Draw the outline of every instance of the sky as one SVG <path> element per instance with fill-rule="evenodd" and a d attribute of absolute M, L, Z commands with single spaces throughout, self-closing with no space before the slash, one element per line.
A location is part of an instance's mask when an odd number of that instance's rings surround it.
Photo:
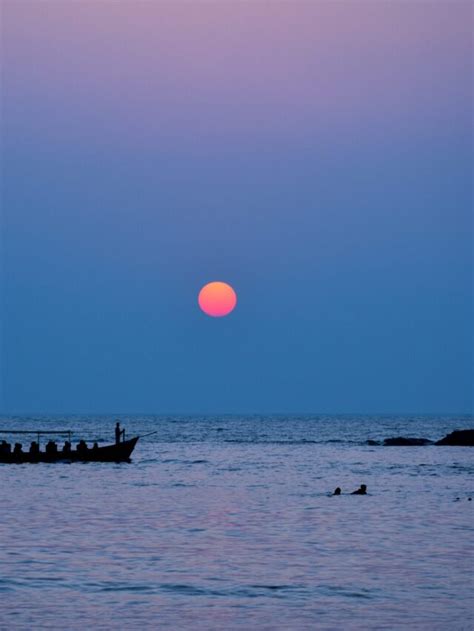
<path fill-rule="evenodd" d="M 59 1 L 1 0 L 1 388 L 0 411 L 7 413 L 469 413 L 473 411 L 472 76 L 472 6 L 470 2 L 216 1 Z M 206 317 L 196 302 L 201 286 L 215 280 L 230 283 L 239 297 L 235 311 L 223 318 Z"/>

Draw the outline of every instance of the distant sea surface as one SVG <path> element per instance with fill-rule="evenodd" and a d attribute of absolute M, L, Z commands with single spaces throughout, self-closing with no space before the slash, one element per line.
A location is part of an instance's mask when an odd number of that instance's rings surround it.
<path fill-rule="evenodd" d="M 139 441 L 130 464 L 97 463 L 0 465 L 0 629 L 90 629 L 315 630 L 469 630 L 473 629 L 474 448 L 432 446 L 416 447 L 368 447 L 366 441 L 400 435 L 438 439 L 453 430 L 474 427 L 471 417 L 230 416 L 202 417 L 121 416 L 128 437 L 158 432 Z M 113 442 L 114 417 L 1 417 L 0 429 L 72 429 L 76 440 Z M 368 496 L 349 495 L 363 482 L 368 486 Z M 343 489 L 340 497 L 329 496 L 337 485 Z M 25 447 L 36 437 L 21 437 Z"/>

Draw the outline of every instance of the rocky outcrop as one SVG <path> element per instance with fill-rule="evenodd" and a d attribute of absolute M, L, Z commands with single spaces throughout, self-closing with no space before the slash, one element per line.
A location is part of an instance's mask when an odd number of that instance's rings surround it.
<path fill-rule="evenodd" d="M 409 437 L 398 436 L 384 439 L 382 444 L 380 441 L 370 439 L 366 441 L 366 444 L 370 446 L 375 446 L 383 444 L 385 446 L 421 446 L 433 444 L 439 445 L 464 446 L 474 446 L 474 429 L 467 429 L 465 430 L 456 430 L 434 443 L 430 440 L 425 438 Z"/>
<path fill-rule="evenodd" d="M 432 444 L 431 440 L 423 438 L 416 438 L 396 437 L 391 438 L 387 438 L 383 441 L 384 446 L 422 446 Z"/>
<path fill-rule="evenodd" d="M 460 430 L 454 431 L 446 436 L 442 439 L 436 442 L 436 445 L 461 446 L 474 446 L 474 429 L 469 429 L 465 430 Z"/>

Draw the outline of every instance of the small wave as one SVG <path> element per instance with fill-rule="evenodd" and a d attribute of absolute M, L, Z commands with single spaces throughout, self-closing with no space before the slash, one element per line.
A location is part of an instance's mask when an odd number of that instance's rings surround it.
<path fill-rule="evenodd" d="M 198 586 L 190 584 L 170 583 L 162 583 L 159 587 L 160 590 L 186 596 L 221 596 L 239 598 L 278 597 L 283 597 L 286 593 L 300 591 L 305 588 L 299 585 L 259 584 L 236 586 L 226 589 L 218 589 Z M 217 579 L 208 579 L 211 580 L 219 580 Z"/>
<path fill-rule="evenodd" d="M 302 438 L 300 439 L 292 439 L 270 440 L 256 439 L 252 440 L 248 439 L 226 439 L 222 441 L 223 443 L 249 445 L 274 445 L 289 446 L 293 445 L 297 446 L 306 445 L 330 445 L 334 444 L 339 445 L 356 445 L 367 446 L 367 441 L 359 441 L 343 439 L 331 439 L 319 440 Z"/>
<path fill-rule="evenodd" d="M 178 594 L 185 596 L 223 596 L 228 595 L 223 591 L 197 587 L 193 585 L 185 584 L 175 584 L 165 583 L 160 585 L 160 589 L 163 591 L 170 592 Z"/>
<path fill-rule="evenodd" d="M 6 579 L 0 579 L 0 592 L 5 592 L 14 591 L 15 587 L 15 581 L 11 579 L 10 580 Z"/>
<path fill-rule="evenodd" d="M 259 584 L 256 584 L 248 586 L 253 589 L 260 589 L 273 591 L 284 590 L 294 589 L 296 587 L 289 585 L 273 585 Z"/>
<path fill-rule="evenodd" d="M 348 598 L 367 599 L 371 599 L 376 598 L 379 594 L 381 590 L 373 589 L 352 589 L 339 586 L 321 585 L 318 590 L 327 595 L 336 595 Z"/>
<path fill-rule="evenodd" d="M 106 583 L 90 583 L 85 586 L 91 591 L 106 593 L 109 592 L 123 592 L 146 593 L 153 593 L 157 590 L 151 584 L 136 584 L 113 582 L 108 582 Z"/>
<path fill-rule="evenodd" d="M 468 465 L 456 463 L 450 465 L 449 468 L 464 473 L 470 474 L 474 474 L 474 466 L 472 465 Z"/>
<path fill-rule="evenodd" d="M 201 464 L 207 464 L 209 461 L 205 459 L 188 460 L 174 459 L 163 459 L 161 462 L 165 464 L 182 464 L 186 465 Z"/>
<path fill-rule="evenodd" d="M 330 441 L 319 441 L 308 439 L 282 440 L 262 440 L 258 439 L 254 440 L 242 439 L 227 439 L 222 442 L 229 443 L 237 444 L 272 445 L 291 445 L 314 444 L 322 444 Z"/>

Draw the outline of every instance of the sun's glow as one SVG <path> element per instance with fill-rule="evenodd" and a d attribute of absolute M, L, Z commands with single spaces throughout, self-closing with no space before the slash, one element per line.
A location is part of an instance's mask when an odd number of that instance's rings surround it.
<path fill-rule="evenodd" d="M 233 288 L 227 283 L 218 281 L 214 281 L 207 284 L 199 291 L 198 302 L 201 309 L 208 315 L 214 317 L 221 317 L 229 314 L 235 308 L 237 301 L 237 297 Z"/>

